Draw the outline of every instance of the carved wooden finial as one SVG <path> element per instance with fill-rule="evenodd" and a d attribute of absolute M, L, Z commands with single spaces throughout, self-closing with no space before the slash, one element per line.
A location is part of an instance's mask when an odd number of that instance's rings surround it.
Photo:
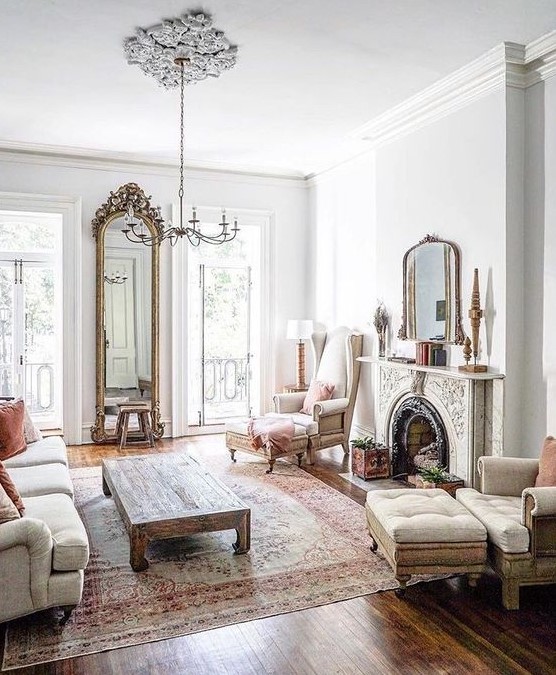
<path fill-rule="evenodd" d="M 479 351 L 479 336 L 481 319 L 483 316 L 483 311 L 480 306 L 480 299 L 478 270 L 476 267 L 474 270 L 472 295 L 471 300 L 471 306 L 468 313 L 470 319 L 472 335 L 472 351 L 474 362 L 471 366 L 469 363 L 471 352 L 468 336 L 465 341 L 464 356 L 466 362 L 466 366 L 460 366 L 460 370 L 472 372 L 486 372 L 488 367 L 477 363 Z"/>

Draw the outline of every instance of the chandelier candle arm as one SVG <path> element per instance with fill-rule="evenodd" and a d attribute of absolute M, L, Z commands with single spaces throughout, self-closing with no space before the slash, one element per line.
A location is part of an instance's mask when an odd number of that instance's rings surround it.
<path fill-rule="evenodd" d="M 125 217 L 125 225 L 122 231 L 130 242 L 154 247 L 169 238 L 171 246 L 176 245 L 178 240 L 185 236 L 192 246 L 198 247 L 201 242 L 218 245 L 232 241 L 239 231 L 237 217 L 233 222 L 231 231 L 223 209 L 220 231 L 213 235 L 203 233 L 195 205 L 188 223 L 184 226 L 185 138 L 185 84 L 193 84 L 209 76 L 217 77 L 226 70 L 234 66 L 236 61 L 237 47 L 230 45 L 223 32 L 212 27 L 212 19 L 209 15 L 201 14 L 186 14 L 171 21 L 146 29 L 138 29 L 136 37 L 129 38 L 124 41 L 124 48 L 129 64 L 138 65 L 145 74 L 153 77 L 166 88 L 173 88 L 179 85 L 180 97 L 180 120 L 179 223 L 176 227 L 171 224 L 159 234 L 149 236 L 144 230 L 142 222 L 136 218 L 131 203 Z"/>

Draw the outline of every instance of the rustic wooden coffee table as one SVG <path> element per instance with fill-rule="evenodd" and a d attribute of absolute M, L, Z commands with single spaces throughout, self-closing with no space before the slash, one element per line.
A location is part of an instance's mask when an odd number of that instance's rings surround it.
<path fill-rule="evenodd" d="M 130 564 L 134 571 L 142 571 L 148 568 L 145 552 L 149 540 L 183 537 L 196 533 L 235 529 L 237 533 L 237 540 L 233 545 L 236 554 L 245 553 L 250 549 L 250 509 L 232 491 L 216 478 L 192 456 L 178 453 L 126 457 L 103 460 L 102 468 L 103 493 L 108 496 L 112 495 L 128 532 L 130 540 Z"/>

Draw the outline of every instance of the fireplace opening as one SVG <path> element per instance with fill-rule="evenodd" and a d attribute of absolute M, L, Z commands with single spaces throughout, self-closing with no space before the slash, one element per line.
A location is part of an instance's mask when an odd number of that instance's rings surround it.
<path fill-rule="evenodd" d="M 391 425 L 392 433 L 392 473 L 394 478 L 404 479 L 417 473 L 420 468 L 427 468 L 433 466 L 447 466 L 448 453 L 446 432 L 443 423 L 439 414 L 432 404 L 420 397 L 414 396 L 403 401 L 394 414 Z"/>

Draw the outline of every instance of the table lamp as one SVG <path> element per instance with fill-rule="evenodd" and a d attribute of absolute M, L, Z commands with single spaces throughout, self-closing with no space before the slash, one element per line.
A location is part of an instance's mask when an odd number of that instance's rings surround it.
<path fill-rule="evenodd" d="M 313 330 L 313 320 L 288 320 L 287 327 L 287 339 L 293 339 L 297 340 L 297 378 L 296 387 L 302 389 L 306 387 L 305 378 L 305 347 L 304 340 L 308 339 L 312 336 Z"/>

